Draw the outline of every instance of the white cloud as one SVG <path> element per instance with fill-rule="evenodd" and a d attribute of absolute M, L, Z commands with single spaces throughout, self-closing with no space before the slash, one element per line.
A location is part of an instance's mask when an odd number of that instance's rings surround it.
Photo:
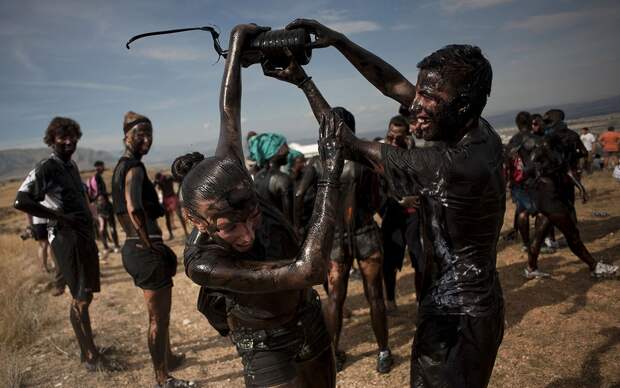
<path fill-rule="evenodd" d="M 381 30 L 381 26 L 376 22 L 369 20 L 356 20 L 349 17 L 349 12 L 345 10 L 325 9 L 327 10 L 321 10 L 318 14 L 317 19 L 329 27 L 344 34 L 351 34 Z"/>
<path fill-rule="evenodd" d="M 560 12 L 551 14 L 537 15 L 531 16 L 523 20 L 509 22 L 503 27 L 506 29 L 520 29 L 538 32 L 571 27 L 581 23 L 592 21 L 600 25 L 603 21 L 611 19 L 618 19 L 618 10 L 615 8 L 599 8 L 597 9 L 588 9 L 577 11 Z"/>
<path fill-rule="evenodd" d="M 20 82 L 19 85 L 37 87 L 45 87 L 66 88 L 83 89 L 87 90 L 106 91 L 114 91 L 125 92 L 133 90 L 128 87 L 123 85 L 107 84 L 83 81 L 38 81 L 36 82 Z"/>
<path fill-rule="evenodd" d="M 406 23 L 398 23 L 400 24 L 396 24 L 390 28 L 390 30 L 395 31 L 403 31 L 413 29 L 416 27 L 415 25 Z"/>
<path fill-rule="evenodd" d="M 168 110 L 176 107 L 179 106 L 180 102 L 178 99 L 174 98 L 169 98 L 162 100 L 158 101 L 147 107 L 148 112 L 149 111 L 157 111 Z"/>
<path fill-rule="evenodd" d="M 376 31 L 381 29 L 380 25 L 372 21 L 358 20 L 360 21 L 350 21 L 330 22 L 325 24 L 331 28 L 344 34 L 352 34 L 366 32 Z"/>
<path fill-rule="evenodd" d="M 348 12 L 344 10 L 327 9 L 319 11 L 318 16 L 319 19 L 325 22 L 329 22 L 340 21 L 346 18 Z"/>
<path fill-rule="evenodd" d="M 583 12 L 574 11 L 576 12 L 564 12 L 552 14 L 540 15 L 535 15 L 523 20 L 510 22 L 504 27 L 507 29 L 523 29 L 538 32 L 560 28 L 573 25 L 583 17 Z"/>
<path fill-rule="evenodd" d="M 42 68 L 36 64 L 27 51 L 20 45 L 19 45 L 14 48 L 13 55 L 16 61 L 24 68 L 35 75 L 40 76 L 43 72 Z"/>
<path fill-rule="evenodd" d="M 165 47 L 158 47 L 156 48 L 146 48 L 135 50 L 137 54 L 145 58 L 166 61 L 188 61 L 203 60 L 213 56 L 205 51 L 203 51 L 191 48 Z"/>
<path fill-rule="evenodd" d="M 508 3 L 512 2 L 514 0 L 440 0 L 440 4 L 441 8 L 447 11 L 455 11 L 465 9 L 477 9 L 491 7 L 501 4 Z"/>

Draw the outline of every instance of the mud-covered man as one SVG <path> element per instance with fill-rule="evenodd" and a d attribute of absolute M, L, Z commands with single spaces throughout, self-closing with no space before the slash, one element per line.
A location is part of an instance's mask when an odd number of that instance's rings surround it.
<path fill-rule="evenodd" d="M 144 116 L 131 111 L 125 114 L 123 124 L 125 151 L 115 168 L 112 180 L 114 210 L 127 237 L 121 251 L 123 266 L 133 279 L 136 286 L 142 288 L 150 322 L 147 333 L 147 341 L 155 373 L 156 386 L 166 388 L 193 386 L 190 382 L 172 377 L 168 372 L 179 366 L 184 359 L 184 355 L 174 355 L 170 349 L 169 327 L 173 281 L 172 277 L 176 274 L 177 258 L 174 252 L 162 242 L 162 233 L 156 219 L 164 215 L 164 210 L 160 204 L 153 184 L 148 177 L 145 166 L 140 159 L 150 151 L 153 140 L 153 128 L 150 120 Z"/>
<path fill-rule="evenodd" d="M 381 143 L 362 141 L 346 130 L 345 142 L 348 158 L 363 161 L 383 173 L 396 194 L 402 197 L 418 193 L 422 202 L 422 224 L 425 252 L 429 266 L 425 271 L 425 284 L 421 293 L 417 328 L 411 360 L 411 385 L 417 387 L 461 386 L 485 387 L 488 383 L 503 334 L 503 298 L 496 268 L 496 246 L 505 211 L 505 185 L 503 173 L 503 151 L 500 138 L 486 121 L 480 117 L 491 89 L 492 71 L 489 63 L 477 47 L 462 45 L 447 46 L 425 58 L 418 64 L 419 71 L 417 86 L 410 82 L 388 63 L 354 43 L 342 34 L 311 20 L 296 20 L 286 28 L 304 28 L 317 37 L 313 47 L 334 46 L 383 94 L 410 108 L 415 120 L 414 130 L 421 133 L 425 140 L 435 142 L 433 146 L 408 150 Z M 302 88 L 310 87 L 310 82 L 299 82 Z"/>
<path fill-rule="evenodd" d="M 415 272 L 415 284 L 416 292 L 421 289 L 423 268 L 422 251 L 419 237 L 419 216 L 417 208 L 416 196 L 399 200 L 390 193 L 389 187 L 385 187 L 385 200 L 382 206 L 381 213 L 382 220 L 381 227 L 384 251 L 383 275 L 386 293 L 386 308 L 389 313 L 397 313 L 397 308 L 395 291 L 397 271 L 402 269 L 405 253 L 405 246 L 407 246 L 410 259 Z M 415 148 L 415 142 L 409 130 L 409 121 L 402 114 L 391 118 L 388 124 L 388 130 L 384 139 L 386 144 L 405 149 Z"/>
<path fill-rule="evenodd" d="M 14 205 L 16 209 L 23 211 L 34 216 L 50 220 L 50 239 L 52 249 L 63 278 L 71 293 L 70 319 L 81 353 L 81 359 L 88 371 L 111 371 L 120 369 L 119 365 L 103 356 L 94 344 L 89 312 L 89 306 L 93 298 L 93 293 L 100 292 L 100 278 L 98 252 L 95 240 L 93 219 L 89 207 L 89 201 L 76 164 L 71 158 L 82 135 L 79 124 L 70 118 L 55 117 L 50 123 L 45 133 L 44 141 L 52 150 L 51 156 L 39 163 L 20 188 Z M 49 207 L 42 204 L 47 195 Z"/>
<path fill-rule="evenodd" d="M 346 354 L 338 348 L 342 327 L 344 304 L 346 298 L 350 271 L 354 259 L 357 259 L 362 276 L 366 298 L 370 306 L 371 324 L 377 342 L 378 350 L 376 370 L 382 373 L 387 373 L 391 370 L 393 359 L 388 343 L 388 331 L 382 281 L 383 253 L 379 229 L 373 218 L 381 203 L 379 188 L 379 176 L 365 165 L 352 161 L 347 161 L 339 179 L 341 186 L 339 213 L 327 280 L 328 302 L 326 309 L 326 318 L 336 349 L 337 368 L 341 371 L 346 360 Z M 275 69 L 267 62 L 263 63 L 263 70 L 266 75 L 294 84 L 303 89 L 315 116 L 319 121 L 331 108 L 313 82 L 299 65 L 291 58 L 291 64 L 285 69 Z M 304 196 L 302 189 L 310 187 L 313 180 L 320 179 L 321 169 L 315 166 L 306 170 L 296 193 L 298 199 Z M 332 109 L 343 119 L 350 131 L 355 131 L 355 117 L 348 111 L 340 106 Z"/>
<path fill-rule="evenodd" d="M 533 134 L 524 140 L 518 151 L 524 163 L 524 174 L 528 191 L 538 213 L 533 240 L 528 248 L 528 264 L 524 271 L 525 277 L 529 279 L 549 277 L 551 275 L 538 269 L 538 259 L 544 239 L 554 226 L 562 232 L 571 251 L 588 266 L 592 277 L 597 278 L 614 277 L 619 267 L 595 259 L 583 243 L 577 225 L 575 205 L 575 186 L 581 191 L 583 202 L 588 201 L 585 189 L 577 177 L 577 165 L 583 145 L 577 135 L 563 124 L 563 112 L 559 110 L 551 110 L 545 114 L 547 124 L 552 117 L 553 122 L 552 129 L 543 136 Z"/>

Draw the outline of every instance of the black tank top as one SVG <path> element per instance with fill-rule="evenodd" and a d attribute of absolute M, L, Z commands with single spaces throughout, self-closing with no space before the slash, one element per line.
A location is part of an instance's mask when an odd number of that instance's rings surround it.
<path fill-rule="evenodd" d="M 119 160 L 114 170 L 112 181 L 112 193 L 113 205 L 115 214 L 127 214 L 127 206 L 125 198 L 125 181 L 127 173 L 130 169 L 136 167 L 142 169 L 144 176 L 142 191 L 142 200 L 144 209 L 148 217 L 152 219 L 158 218 L 164 215 L 165 211 L 159 202 L 158 197 L 153 184 L 148 177 L 144 164 L 140 160 L 123 156 Z"/>

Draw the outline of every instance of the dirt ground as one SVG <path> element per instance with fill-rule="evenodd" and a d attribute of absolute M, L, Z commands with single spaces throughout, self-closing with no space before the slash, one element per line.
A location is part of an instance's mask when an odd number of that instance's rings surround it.
<path fill-rule="evenodd" d="M 620 282 L 616 280 L 595 281 L 590 278 L 587 267 L 564 247 L 555 254 L 542 256 L 540 269 L 553 273 L 550 279 L 525 281 L 522 274 L 526 259 L 518 243 L 501 240 L 498 249 L 498 269 L 503 287 L 506 306 L 506 333 L 497 358 L 490 387 L 620 387 Z M 56 387 L 150 387 L 154 381 L 146 341 L 146 314 L 142 295 L 123 268 L 119 254 L 110 254 L 108 263 L 102 265 L 102 292 L 97 294 L 91 308 L 91 316 L 98 346 L 113 346 L 112 356 L 127 363 L 127 371 L 113 374 L 89 373 L 78 363 L 78 351 L 68 319 L 69 294 L 54 298 L 47 293 L 39 295 L 46 303 L 45 319 L 39 332 L 33 333 L 32 344 L 21 351 L 25 354 L 23 369 L 27 386 Z M 411 342 L 416 329 L 416 303 L 413 287 L 413 273 L 409 265 L 399 274 L 397 299 L 400 309 L 399 315 L 389 317 L 390 343 L 396 362 L 391 374 L 379 375 L 375 370 L 376 345 L 370 327 L 368 306 L 363 295 L 361 280 L 351 280 L 346 306 L 352 311 L 352 318 L 345 320 L 341 346 L 349 355 L 345 370 L 337 375 L 338 387 L 408 387 Z M 188 355 L 187 362 L 174 375 L 210 387 L 243 387 L 242 366 L 229 339 L 219 336 L 195 309 L 198 288 L 186 277 L 180 260 L 173 293 L 173 305 L 170 331 L 173 348 Z M 595 257 L 616 264 L 620 263 L 620 185 L 606 172 L 583 178 L 592 198 L 589 203 L 577 207 L 583 239 Z M 38 265 L 34 257 L 35 247 L 33 241 L 22 242 L 16 234 L 25 224 L 24 217 L 10 207 L 18 182 L 0 183 L 0 232 L 4 244 L 2 261 L 15 260 L 17 271 L 37 271 Z M 181 258 L 183 248 L 182 231 L 178 228 L 171 246 Z M 504 227 L 504 234 L 512 223 L 513 205 L 508 202 Z M 603 217 L 593 215 L 593 211 L 608 213 Z"/>

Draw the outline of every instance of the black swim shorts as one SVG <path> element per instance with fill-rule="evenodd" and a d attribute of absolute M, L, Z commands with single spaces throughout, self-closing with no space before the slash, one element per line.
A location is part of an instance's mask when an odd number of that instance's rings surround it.
<path fill-rule="evenodd" d="M 31 227 L 32 233 L 34 240 L 39 241 L 47 241 L 48 239 L 48 224 L 46 223 L 44 224 L 33 224 Z"/>
<path fill-rule="evenodd" d="M 382 246 L 380 233 L 377 225 L 373 222 L 372 224 L 356 229 L 352 236 L 347 233 L 336 233 L 334 237 L 332 250 L 329 258 L 333 261 L 342 263 L 346 260 L 354 258 L 359 260 L 363 260 L 378 252 L 382 252 Z"/>
<path fill-rule="evenodd" d="M 160 239 L 152 241 L 153 249 L 146 248 L 140 240 L 135 238 L 126 239 L 121 251 L 123 265 L 125 269 L 133 279 L 136 286 L 145 290 L 158 290 L 173 286 L 172 277 L 176 274 L 177 260 L 176 254 Z"/>
<path fill-rule="evenodd" d="M 100 274 L 98 254 L 98 249 L 94 237 L 94 233 L 91 227 L 85 227 L 79 231 L 66 226 L 55 226 L 51 231 L 52 236 L 51 241 L 51 247 L 54 254 L 62 276 L 70 290 L 72 297 L 77 300 L 87 300 L 92 292 L 100 292 Z"/>
<path fill-rule="evenodd" d="M 321 303 L 316 291 L 312 290 L 305 305 L 299 311 L 296 319 L 278 328 L 262 330 L 247 328 L 234 330 L 231 334 L 231 338 L 242 360 L 246 387 L 261 387 L 279 385 L 295 379 L 297 372 L 296 364 L 312 360 L 320 355 L 331 346 L 331 339 L 326 328 L 321 308 Z"/>

